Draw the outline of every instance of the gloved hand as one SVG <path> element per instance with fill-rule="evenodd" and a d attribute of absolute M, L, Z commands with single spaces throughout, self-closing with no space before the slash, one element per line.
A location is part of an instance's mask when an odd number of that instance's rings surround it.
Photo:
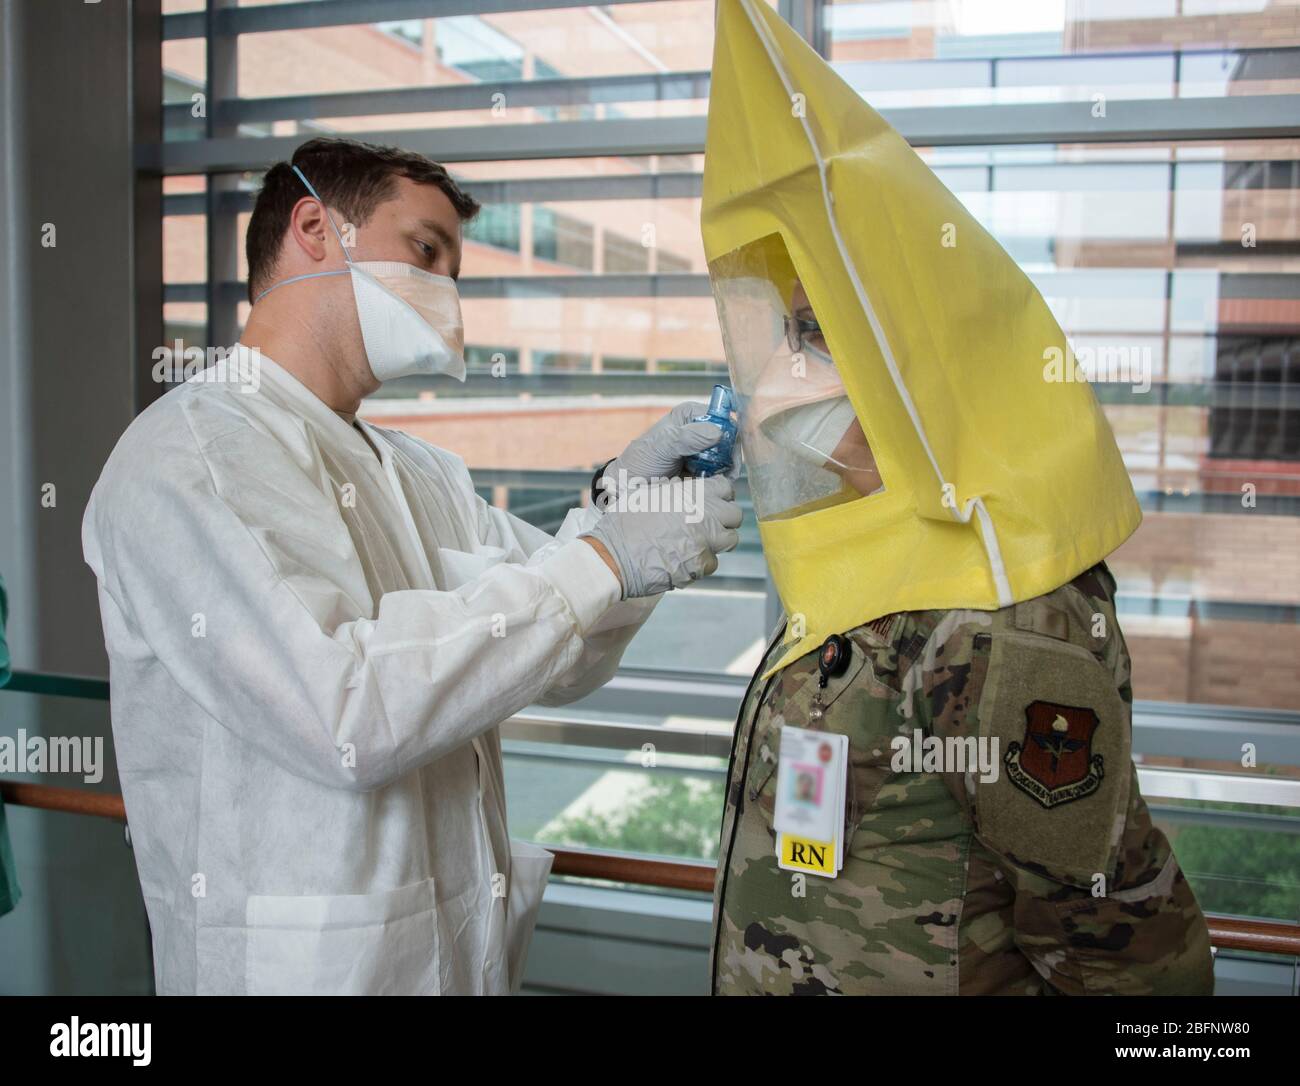
<path fill-rule="evenodd" d="M 698 479 L 673 479 L 647 487 L 657 492 L 652 500 L 621 503 L 634 508 L 620 508 L 617 504 L 603 515 L 586 534 L 602 544 L 618 566 L 625 599 L 648 596 L 686 585 L 717 570 L 717 554 L 734 549 L 738 542 L 738 529 L 742 518 L 731 480 L 722 475 Z M 640 508 L 664 510 L 651 512 Z"/>
<path fill-rule="evenodd" d="M 691 423 L 690 418 L 708 413 L 707 403 L 689 401 L 677 405 L 645 433 L 631 442 L 622 454 L 606 466 L 604 476 L 610 479 L 615 487 L 620 483 L 620 469 L 629 481 L 661 480 L 681 476 L 685 459 L 717 444 L 722 438 L 722 429 L 711 423 Z"/>

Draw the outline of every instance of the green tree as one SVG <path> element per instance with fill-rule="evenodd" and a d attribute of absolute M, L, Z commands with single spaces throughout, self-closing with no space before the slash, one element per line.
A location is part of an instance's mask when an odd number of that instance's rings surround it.
<path fill-rule="evenodd" d="M 643 787 L 634 791 L 620 811 L 609 814 L 594 812 L 566 817 L 551 824 L 545 832 L 546 839 L 552 843 L 667 856 L 716 859 L 722 806 L 722 780 L 702 780 L 674 774 L 664 774 L 647 779 Z"/>
<path fill-rule="evenodd" d="M 1300 834 L 1224 827 L 1191 825 L 1169 832 L 1180 865 L 1193 885 L 1203 909 L 1208 912 L 1300 921 Z M 1276 814 L 1276 808 L 1231 804 L 1228 809 Z"/>

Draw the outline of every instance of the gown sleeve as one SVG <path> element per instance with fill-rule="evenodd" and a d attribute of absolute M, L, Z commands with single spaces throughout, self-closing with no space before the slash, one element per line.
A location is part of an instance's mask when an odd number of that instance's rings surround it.
<path fill-rule="evenodd" d="M 147 430 L 115 452 L 91 499 L 83 525 L 83 546 L 103 596 L 192 700 L 215 721 L 291 772 L 343 790 L 373 790 L 461 746 L 547 694 L 581 692 L 610 672 L 631 629 L 622 624 L 608 633 L 601 622 L 619 600 L 618 582 L 591 547 L 577 540 L 544 547 L 509 521 L 483 510 L 482 537 L 508 545 L 511 531 L 524 560 L 499 562 L 450 590 L 391 591 L 372 604 L 362 563 L 334 496 L 284 444 L 254 427 L 238 424 L 201 442 L 182 424 Z"/>

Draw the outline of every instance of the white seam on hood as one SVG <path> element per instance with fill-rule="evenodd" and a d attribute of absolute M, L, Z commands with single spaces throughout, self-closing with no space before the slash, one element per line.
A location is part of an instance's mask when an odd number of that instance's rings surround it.
<path fill-rule="evenodd" d="M 942 489 L 949 487 L 932 450 L 916 407 L 902 378 L 889 343 L 841 235 L 827 178 L 826 163 L 806 116 L 802 114 L 799 119 L 816 161 L 828 222 L 837 246 L 843 267 L 849 276 L 895 386 Z M 973 511 L 979 515 L 978 524 L 998 594 L 1000 606 L 1008 606 L 1014 602 L 992 519 L 980 497 L 968 499 L 961 511 L 950 505 L 954 517 L 963 523 L 969 523 Z M 765 25 L 753 9 L 753 0 L 740 1 L 789 97 L 793 99 L 794 92 L 787 73 L 778 57 Z"/>

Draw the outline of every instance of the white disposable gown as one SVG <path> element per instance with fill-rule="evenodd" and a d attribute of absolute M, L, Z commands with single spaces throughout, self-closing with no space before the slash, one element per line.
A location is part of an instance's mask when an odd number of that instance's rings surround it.
<path fill-rule="evenodd" d="M 551 862 L 548 852 L 508 840 L 499 724 L 530 703 L 564 703 L 606 682 L 654 601 L 621 601 L 617 579 L 578 534 L 601 514 L 592 508 L 572 511 L 556 539 L 484 502 L 459 457 L 402 433 L 363 423 L 375 448 L 286 371 L 262 355 L 259 386 L 190 381 L 147 408 L 124 433 L 92 494 L 82 527 L 85 556 L 96 575 L 110 666 L 112 723 L 121 782 L 154 948 L 159 993 L 505 993 L 516 989 Z"/>

